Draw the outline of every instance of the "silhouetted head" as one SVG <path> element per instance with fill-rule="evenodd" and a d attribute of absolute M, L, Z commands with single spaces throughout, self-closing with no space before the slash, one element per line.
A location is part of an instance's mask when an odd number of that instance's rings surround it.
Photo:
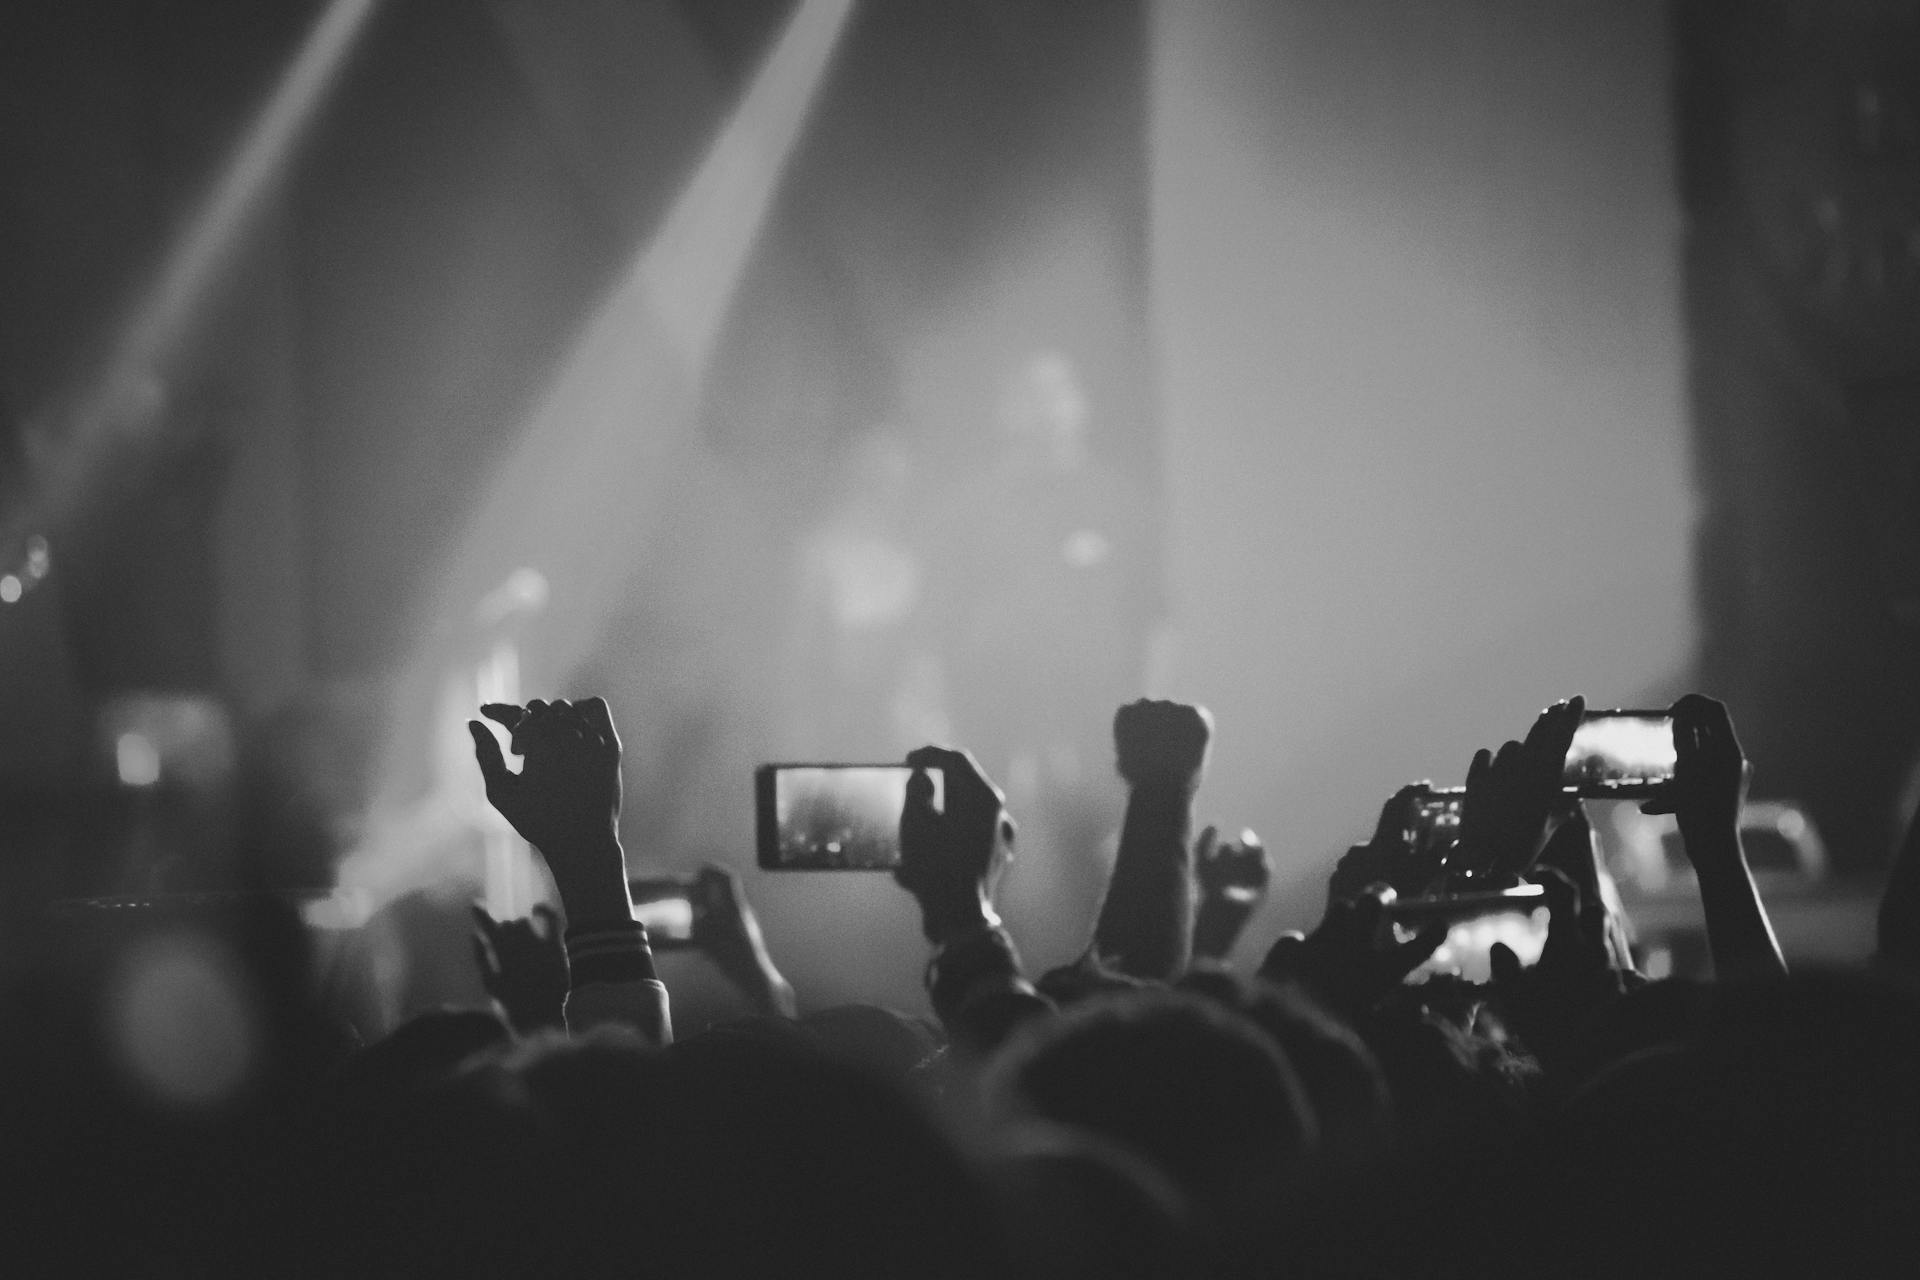
<path fill-rule="evenodd" d="M 987 1088 L 990 1107 L 1006 1118 L 1036 1117 L 1101 1133 L 1150 1160 L 1171 1177 L 1202 1213 L 1230 1218 L 1243 1205 L 1266 1202 L 1314 1149 L 1318 1132 L 1305 1092 L 1279 1045 L 1249 1020 L 1204 998 L 1167 992 L 1142 992 L 1094 998 L 1050 1020 L 1035 1021 L 1016 1035 L 993 1065 Z"/>
<path fill-rule="evenodd" d="M 1920 1186 L 1920 1094 L 1914 1068 L 1920 1061 L 1920 1006 L 1898 991 L 1854 977 L 1811 975 L 1773 983 L 1718 986 L 1705 1016 L 1684 1041 L 1640 1050 L 1605 1069 L 1569 1101 L 1552 1135 L 1540 1188 L 1561 1218 L 1554 1227 L 1599 1275 L 1623 1266 L 1643 1273 L 1650 1257 L 1664 1275 L 1709 1269 L 1721 1274 L 1905 1274 L 1920 1251 L 1920 1219 L 1912 1212 Z M 1633 1223 L 1631 1241 L 1606 1224 Z"/>
<path fill-rule="evenodd" d="M 1006 1130 L 986 1164 L 986 1176 L 1009 1236 L 1019 1274 L 1049 1280 L 1115 1280 L 1124 1276 L 1167 1280 L 1199 1273 L 1190 1217 L 1185 1200 L 1164 1173 L 1112 1141 L 1087 1131 L 1031 1120 Z"/>
<path fill-rule="evenodd" d="M 1319 1150 L 1324 1162 L 1351 1169 L 1382 1155 L 1391 1145 L 1394 1112 L 1384 1073 L 1371 1050 L 1354 1030 L 1326 1011 L 1297 984 L 1280 985 L 1219 971 L 1189 974 L 1180 987 L 1210 997 L 1246 1016 L 1279 1044 L 1302 1084 L 1313 1107 L 1320 1134 Z"/>

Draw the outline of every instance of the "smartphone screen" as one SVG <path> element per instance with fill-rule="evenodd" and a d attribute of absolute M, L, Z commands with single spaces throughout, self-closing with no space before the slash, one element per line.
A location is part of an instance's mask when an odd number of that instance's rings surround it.
<path fill-rule="evenodd" d="M 634 879 L 629 881 L 629 892 L 633 907 L 633 917 L 646 927 L 650 944 L 657 949 L 687 948 L 694 945 L 694 920 L 699 909 L 691 882 L 683 879 Z"/>
<path fill-rule="evenodd" d="M 1457 921 L 1431 957 L 1408 977 L 1408 982 L 1420 983 L 1437 974 L 1456 973 L 1466 981 L 1482 983 L 1492 980 L 1490 950 L 1495 943 L 1506 943 L 1525 967 L 1537 962 L 1545 945 L 1550 912 L 1543 906 L 1530 910 L 1504 910 Z"/>
<path fill-rule="evenodd" d="M 1672 777 L 1676 757 L 1670 717 L 1663 711 L 1608 710 L 1587 713 L 1574 735 L 1563 773 L 1564 788 L 1589 798 L 1644 798 Z"/>
<path fill-rule="evenodd" d="M 912 769 L 906 765 L 783 764 L 760 766 L 755 775 L 758 864 L 765 870 L 889 870 L 899 864 L 898 828 Z M 943 776 L 940 770 L 928 770 L 934 785 L 934 806 L 937 811 L 943 807 Z"/>
<path fill-rule="evenodd" d="M 1462 806 L 1465 791 L 1464 787 L 1444 788 L 1430 788 L 1416 800 L 1414 820 L 1416 847 L 1425 848 L 1437 843 L 1450 845 L 1458 836 Z"/>

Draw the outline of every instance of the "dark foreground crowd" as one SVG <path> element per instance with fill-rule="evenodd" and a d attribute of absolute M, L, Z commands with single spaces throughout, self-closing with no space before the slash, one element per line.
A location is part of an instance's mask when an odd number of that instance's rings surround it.
<path fill-rule="evenodd" d="M 1724 706 L 1692 695 L 1673 707 L 1677 767 L 1648 809 L 1674 813 L 1698 882 L 1717 980 L 1644 979 L 1603 894 L 1591 830 L 1560 784 L 1579 700 L 1546 710 L 1524 740 L 1474 758 L 1458 829 L 1438 841 L 1416 824 L 1411 790 L 1389 800 L 1373 838 L 1339 863 L 1318 928 L 1278 939 L 1251 975 L 1226 961 L 1268 884 L 1263 850 L 1192 829 L 1212 721 L 1191 705 L 1140 701 L 1115 716 L 1116 762 L 1129 794 L 1110 887 L 1080 962 L 1030 976 L 992 901 L 1016 834 L 1001 793 L 964 751 L 913 752 L 896 880 L 921 908 L 933 1021 L 857 1005 L 800 1015 L 732 875 L 706 872 L 701 942 L 763 1012 L 680 1037 L 631 902 L 619 840 L 620 744 L 603 701 L 486 707 L 524 763 L 515 773 L 485 725 L 471 726 L 490 801 L 545 858 L 565 915 L 480 924 L 478 956 L 497 1010 L 429 1013 L 366 1047 L 335 1031 L 312 999 L 307 942 L 296 915 L 265 896 L 225 908 L 212 935 L 229 966 L 159 949 L 134 979 L 105 980 L 109 953 L 71 944 L 7 980 L 0 1065 L 0 1266 L 10 1275 L 1035 1277 L 1769 1275 L 1920 1275 L 1920 839 L 1909 835 L 1883 903 L 1872 971 L 1788 976 L 1738 840 L 1747 767 Z M 1496 946 L 1490 982 L 1408 981 L 1439 945 L 1448 923 L 1396 924 L 1408 898 L 1499 889 L 1525 880 L 1543 887 L 1551 928 L 1536 964 Z M 223 1051 L 167 1039 L 222 1023 L 223 1001 L 251 1011 Z M 114 1033 L 172 1000 L 194 1015 L 149 1026 L 131 1066 Z"/>

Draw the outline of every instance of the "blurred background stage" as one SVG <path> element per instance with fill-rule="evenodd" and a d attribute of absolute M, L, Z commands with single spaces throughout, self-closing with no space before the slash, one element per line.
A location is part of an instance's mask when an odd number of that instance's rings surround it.
<path fill-rule="evenodd" d="M 1520 734 L 1540 705 L 1578 691 L 1593 705 L 1656 706 L 1693 687 L 1731 703 L 1764 798 L 1796 801 L 1826 839 L 1825 879 L 1779 890 L 1790 956 L 1863 956 L 1870 899 L 1913 797 L 1920 564 L 1920 6 L 1910 3 L 1287 0 L 309 0 L 15 0 L 0 13 L 0 771 L 8 913 L 63 895 L 226 888 L 254 868 L 288 888 L 346 888 L 336 928 L 365 917 L 377 1019 L 479 995 L 463 936 L 467 900 L 523 912 L 545 886 L 481 801 L 462 724 L 482 698 L 607 694 L 627 745 L 625 840 L 635 875 L 736 866 L 805 1004 L 876 998 L 917 1008 L 922 947 L 908 899 L 879 875 L 754 873 L 750 768 L 763 759 L 891 759 L 927 739 L 968 744 L 1009 790 L 1023 833 L 1005 910 L 1036 966 L 1065 961 L 1085 938 L 1122 800 L 1107 757 L 1112 708 L 1143 692 L 1207 703 L 1220 723 L 1202 815 L 1266 837 L 1279 879 L 1249 948 L 1315 918 L 1327 867 L 1403 780 L 1459 781 L 1474 748 Z M 665 973 L 684 1008 L 725 1009 L 729 996 L 697 956 L 673 955 Z M 1684 934 L 1688 913 L 1663 900 L 1648 915 Z"/>

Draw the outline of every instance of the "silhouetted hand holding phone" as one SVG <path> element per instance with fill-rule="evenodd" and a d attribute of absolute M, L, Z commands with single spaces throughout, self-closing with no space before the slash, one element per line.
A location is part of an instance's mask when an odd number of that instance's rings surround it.
<path fill-rule="evenodd" d="M 1000 1044 L 1018 1023 L 1052 1008 L 1025 979 L 1018 953 L 992 906 L 992 892 L 999 876 L 1011 860 L 1015 826 L 1005 807 L 1003 792 L 988 779 L 969 752 L 927 746 L 908 753 L 907 762 L 915 771 L 908 781 L 899 830 L 900 862 L 893 875 L 913 895 L 921 908 L 923 933 L 937 950 L 927 972 L 929 997 L 956 1050 L 963 1056 L 983 1057 Z M 931 768 L 943 771 L 943 806 L 936 811 Z"/>
<path fill-rule="evenodd" d="M 1699 694 L 1687 694 L 1675 702 L 1670 711 L 1676 758 L 1673 777 L 1640 807 L 1648 814 L 1672 813 L 1677 819 L 1686 853 L 1697 874 L 1717 976 L 1780 976 L 1787 970 L 1764 907 L 1755 889 L 1739 834 L 1739 823 L 1751 772 L 1724 704 Z"/>
<path fill-rule="evenodd" d="M 927 746 L 909 753 L 905 762 L 916 771 L 909 780 L 900 823 L 900 864 L 893 876 L 919 902 L 925 936 L 938 947 L 967 932 L 998 925 L 991 903 L 992 886 L 1011 859 L 1015 828 L 1001 792 L 967 751 Z M 928 769 L 940 769 L 944 776 L 943 811 L 935 811 L 933 783 Z"/>
<path fill-rule="evenodd" d="M 1496 754 L 1480 749 L 1468 769 L 1459 840 L 1452 863 L 1461 878 L 1493 888 L 1505 887 L 1525 872 L 1543 848 L 1566 809 L 1563 803 L 1563 779 L 1568 752 L 1585 710 L 1584 699 L 1577 696 L 1542 710 L 1523 742 L 1507 741 Z"/>
<path fill-rule="evenodd" d="M 1216 828 L 1209 826 L 1203 831 L 1194 848 L 1194 870 L 1199 896 L 1193 928 L 1192 953 L 1194 961 L 1226 961 L 1251 916 L 1265 899 L 1271 874 L 1271 862 L 1263 845 L 1251 830 L 1244 831 L 1238 840 L 1219 841 Z"/>
<path fill-rule="evenodd" d="M 569 986 L 569 974 L 558 915 L 547 903 L 536 904 L 530 917 L 499 921 L 477 902 L 471 907 L 475 923 L 474 952 L 483 986 L 517 1032 L 526 1035 L 542 1029 L 564 1029 L 564 1006 Z"/>
<path fill-rule="evenodd" d="M 1352 897 L 1334 902 L 1311 935 L 1285 934 L 1271 948 L 1260 969 L 1261 976 L 1275 981 L 1299 980 L 1313 989 L 1329 1006 L 1350 1016 L 1380 1000 L 1430 957 L 1447 936 L 1451 925 L 1444 918 L 1428 922 L 1410 941 L 1397 938 L 1388 909 L 1398 896 L 1390 885 L 1380 881 Z"/>
<path fill-rule="evenodd" d="M 1410 894 L 1426 891 L 1441 862 L 1438 855 L 1423 863 L 1428 852 L 1416 848 L 1416 810 L 1426 784 L 1414 783 L 1399 788 L 1383 805 L 1372 837 L 1367 844 L 1352 846 L 1337 862 L 1328 882 L 1328 908 L 1362 894 L 1371 884 L 1386 883 L 1395 887 L 1397 893 Z"/>
<path fill-rule="evenodd" d="M 1687 694 L 1674 703 L 1670 711 L 1676 758 L 1674 776 L 1640 807 L 1644 814 L 1674 814 L 1684 834 L 1691 832 L 1707 837 L 1712 847 L 1701 853 L 1724 855 L 1727 838 L 1737 835 L 1740 816 L 1750 782 L 1751 768 L 1739 743 L 1725 704 L 1699 694 Z M 1688 857 L 1696 856 L 1689 839 Z"/>
<path fill-rule="evenodd" d="M 1591 831 L 1583 811 L 1577 809 L 1558 829 L 1528 879 L 1542 886 L 1550 919 L 1547 938 L 1537 963 L 1525 968 L 1512 949 L 1498 941 L 1489 950 L 1489 963 L 1500 1003 L 1527 1044 L 1548 1063 L 1567 1063 L 1578 1051 L 1582 1035 L 1595 1016 L 1627 990 L 1630 976 L 1624 955 L 1616 956 L 1613 922 L 1598 881 Z"/>

